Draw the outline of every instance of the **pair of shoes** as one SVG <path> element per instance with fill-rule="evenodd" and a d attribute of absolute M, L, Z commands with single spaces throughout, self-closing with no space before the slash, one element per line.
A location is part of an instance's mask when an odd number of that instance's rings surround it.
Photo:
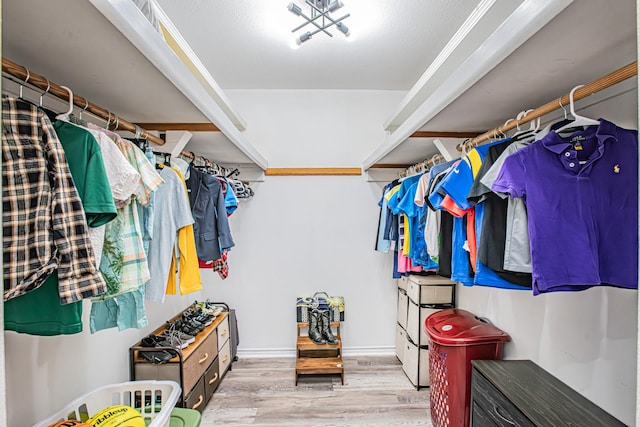
<path fill-rule="evenodd" d="M 213 315 L 206 313 L 201 309 L 197 308 L 191 308 L 184 311 L 183 315 L 190 319 L 205 325 L 208 326 L 212 323 L 215 318 Z"/>
<path fill-rule="evenodd" d="M 153 363 L 160 364 L 165 363 L 173 357 L 173 356 L 170 352 L 165 350 L 151 351 L 141 350 L 139 352 L 140 356 Z M 161 347 L 160 343 L 164 343 L 163 339 L 154 335 L 150 335 L 141 340 L 141 347 Z"/>
<path fill-rule="evenodd" d="M 207 300 L 206 302 L 201 302 L 195 301 L 193 305 L 195 309 L 200 309 L 203 313 L 211 315 L 215 318 L 225 309 L 221 306 L 217 306 L 211 303 Z"/>
<path fill-rule="evenodd" d="M 174 328 L 176 330 L 182 333 L 195 337 L 201 330 L 193 326 L 189 323 L 182 320 L 183 319 L 179 319 L 173 322 L 169 321 L 166 323 L 169 325 L 168 329 Z"/>
<path fill-rule="evenodd" d="M 173 334 L 158 336 L 152 334 L 142 339 L 141 343 L 143 347 L 172 347 L 178 349 L 183 349 L 187 347 L 188 343 L 183 342 L 176 334 Z"/>
<path fill-rule="evenodd" d="M 329 311 L 322 311 L 314 310 L 309 313 L 309 336 L 314 343 L 319 344 L 335 344 L 338 342 L 331 330 L 330 317 Z"/>
<path fill-rule="evenodd" d="M 195 337 L 193 335 L 187 334 L 179 330 L 177 330 L 175 324 L 170 323 L 168 328 L 163 331 L 162 335 L 166 337 L 173 337 L 179 340 L 187 346 L 195 341 Z"/>

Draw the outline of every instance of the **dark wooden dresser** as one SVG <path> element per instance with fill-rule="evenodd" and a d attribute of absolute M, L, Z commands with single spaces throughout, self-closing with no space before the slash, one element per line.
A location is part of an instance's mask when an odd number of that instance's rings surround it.
<path fill-rule="evenodd" d="M 471 427 L 517 426 L 562 427 L 567 426 L 578 427 L 621 426 L 625 425 L 530 360 L 472 360 L 471 415 Z"/>

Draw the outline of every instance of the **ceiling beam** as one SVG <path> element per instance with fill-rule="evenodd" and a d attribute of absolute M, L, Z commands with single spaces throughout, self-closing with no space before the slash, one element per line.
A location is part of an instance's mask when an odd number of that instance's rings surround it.
<path fill-rule="evenodd" d="M 247 139 L 238 129 L 243 126 L 238 116 L 229 110 L 230 106 L 228 102 L 220 102 L 226 100 L 224 93 L 215 83 L 213 79 L 192 52 L 169 21 L 163 23 L 163 27 L 169 31 L 174 43 L 180 41 L 181 52 L 175 52 L 154 28 L 133 1 L 89 0 L 158 70 L 200 110 L 207 119 L 216 124 L 224 135 L 241 151 L 263 170 L 268 167 L 267 160 Z M 208 87 L 202 85 L 206 76 Z"/>
<path fill-rule="evenodd" d="M 144 128 L 148 130 L 163 131 L 179 131 L 202 132 L 219 132 L 220 130 L 217 126 L 212 123 L 138 123 L 137 125 Z M 474 137 L 479 134 L 478 132 Z"/>
<path fill-rule="evenodd" d="M 438 114 L 555 17 L 574 0 L 525 0 L 514 10 L 512 0 L 483 0 L 478 7 L 443 50 L 443 57 L 439 56 L 409 92 L 394 115 L 384 125 L 385 129 L 391 132 L 383 143 L 364 161 L 363 166 L 365 170 L 377 163 Z"/>

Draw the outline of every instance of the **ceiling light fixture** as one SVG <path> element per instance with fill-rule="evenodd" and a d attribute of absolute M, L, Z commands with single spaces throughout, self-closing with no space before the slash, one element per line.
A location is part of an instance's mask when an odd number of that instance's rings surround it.
<path fill-rule="evenodd" d="M 336 19 L 332 18 L 329 14 L 339 9 L 344 5 L 340 0 L 305 0 L 305 3 L 311 7 L 311 16 L 306 15 L 298 5 L 290 2 L 287 8 L 290 12 L 305 19 L 306 22 L 293 29 L 292 34 L 310 24 L 317 28 L 312 31 L 307 31 L 296 38 L 296 43 L 299 45 L 312 38 L 313 35 L 322 32 L 333 38 L 333 36 L 327 29 L 334 25 L 341 32 L 346 36 L 350 35 L 349 29 L 342 21 L 350 16 L 350 13 Z"/>

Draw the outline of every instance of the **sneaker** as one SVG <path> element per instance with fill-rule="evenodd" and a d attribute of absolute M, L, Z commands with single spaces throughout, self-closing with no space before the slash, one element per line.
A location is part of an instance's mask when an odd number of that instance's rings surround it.
<path fill-rule="evenodd" d="M 182 332 L 176 329 L 175 324 L 171 324 L 171 326 L 163 331 L 163 336 L 169 336 L 174 335 L 179 338 L 182 342 L 186 343 L 187 345 L 192 343 L 195 342 L 195 337 L 191 335 Z"/>

